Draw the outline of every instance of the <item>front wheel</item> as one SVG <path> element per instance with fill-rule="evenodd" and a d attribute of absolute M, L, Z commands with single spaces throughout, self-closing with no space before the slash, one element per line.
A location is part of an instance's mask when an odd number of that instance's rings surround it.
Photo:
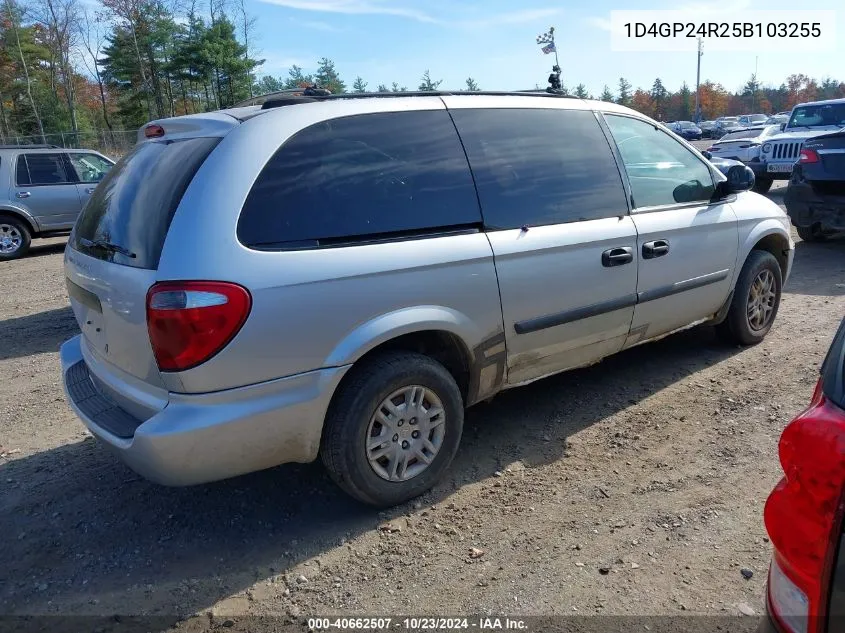
<path fill-rule="evenodd" d="M 769 178 L 761 177 L 757 177 L 753 187 L 753 191 L 757 193 L 764 194 L 768 192 L 771 188 L 773 184 L 773 179 Z"/>
<path fill-rule="evenodd" d="M 731 304 L 726 319 L 716 327 L 718 335 L 727 342 L 743 345 L 752 345 L 761 342 L 769 331 L 775 319 L 780 303 L 782 287 L 782 274 L 778 262 L 772 254 L 766 251 L 754 250 L 749 255 L 739 275 Z"/>
<path fill-rule="evenodd" d="M 336 394 L 326 418 L 321 443 L 321 456 L 330 475 L 343 490 L 361 502 L 380 507 L 393 506 L 423 494 L 440 480 L 456 453 L 462 433 L 464 409 L 461 393 L 454 378 L 440 363 L 424 355 L 405 352 L 393 352 L 378 356 L 351 370 Z"/>

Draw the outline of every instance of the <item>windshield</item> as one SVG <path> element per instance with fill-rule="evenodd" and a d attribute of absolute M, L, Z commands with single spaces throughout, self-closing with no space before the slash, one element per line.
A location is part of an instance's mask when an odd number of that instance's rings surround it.
<path fill-rule="evenodd" d="M 750 115 L 749 118 L 752 122 L 759 122 L 766 121 L 767 117 L 766 115 L 760 114 L 753 114 L 755 115 Z"/>
<path fill-rule="evenodd" d="M 792 128 L 797 127 L 832 126 L 845 126 L 845 103 L 840 103 L 820 105 L 811 105 L 796 107 L 791 116 L 788 127 Z"/>
<path fill-rule="evenodd" d="M 696 127 L 696 125 L 692 122 L 687 121 L 683 121 L 679 123 L 679 127 L 683 129 L 691 129 Z"/>

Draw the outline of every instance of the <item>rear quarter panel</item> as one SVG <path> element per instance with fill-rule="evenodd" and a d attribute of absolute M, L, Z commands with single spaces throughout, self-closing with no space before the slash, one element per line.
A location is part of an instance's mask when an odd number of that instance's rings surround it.
<path fill-rule="evenodd" d="M 491 247 L 483 233 L 305 251 L 263 252 L 247 249 L 236 238 L 238 215 L 257 175 L 281 144 L 300 129 L 329 118 L 374 112 L 446 109 L 439 97 L 407 99 L 397 98 L 311 104 L 282 107 L 251 119 L 227 135 L 196 174 L 175 215 L 163 249 L 158 272 L 158 280 L 188 279 L 230 281 L 244 285 L 252 295 L 254 305 L 245 326 L 223 351 L 203 365 L 179 374 L 164 374 L 170 390 L 191 393 L 215 391 L 274 379 L 325 367 L 350 365 L 377 345 L 399 335 L 422 330 L 442 330 L 458 335 L 471 355 L 503 333 L 501 309 Z"/>

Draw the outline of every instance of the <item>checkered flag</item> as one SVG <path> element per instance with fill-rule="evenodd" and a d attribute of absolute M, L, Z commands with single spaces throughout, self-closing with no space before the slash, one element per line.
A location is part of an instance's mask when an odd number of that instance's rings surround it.
<path fill-rule="evenodd" d="M 554 29 L 552 28 L 548 31 L 536 37 L 536 41 L 538 45 L 545 44 L 550 44 L 554 43 Z"/>

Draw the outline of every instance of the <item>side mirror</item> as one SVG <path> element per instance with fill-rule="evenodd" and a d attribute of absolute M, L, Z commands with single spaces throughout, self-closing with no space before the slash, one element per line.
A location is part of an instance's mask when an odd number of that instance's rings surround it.
<path fill-rule="evenodd" d="M 726 175 L 728 180 L 718 183 L 716 193 L 718 198 L 723 198 L 729 195 L 744 192 L 752 189 L 755 183 L 755 176 L 753 171 L 748 167 L 744 165 L 734 165 L 729 168 Z"/>
<path fill-rule="evenodd" d="M 712 153 L 708 151 L 705 150 L 700 153 L 708 160 L 711 160 L 712 158 Z"/>

